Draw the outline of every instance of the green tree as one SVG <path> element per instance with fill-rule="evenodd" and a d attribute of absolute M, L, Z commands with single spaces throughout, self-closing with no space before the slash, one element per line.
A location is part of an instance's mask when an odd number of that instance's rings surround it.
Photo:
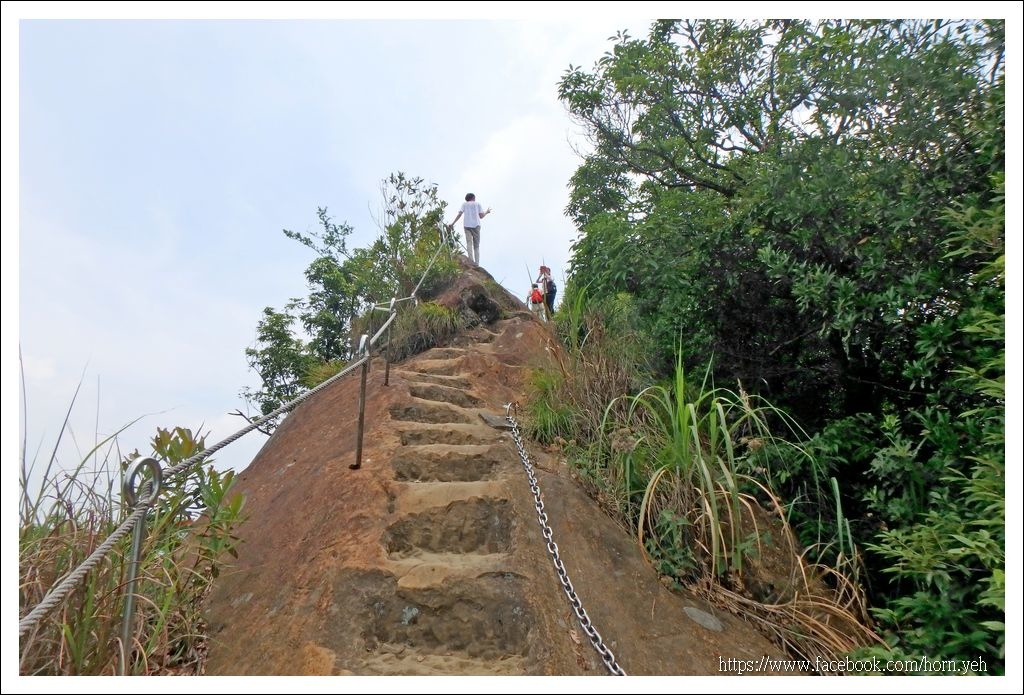
<path fill-rule="evenodd" d="M 285 229 L 283 233 L 287 237 L 295 240 L 314 251 L 318 257 L 329 257 L 339 264 L 344 260 L 351 257 L 347 249 L 347 239 L 353 233 L 353 228 L 346 223 L 336 224 L 328 214 L 328 209 L 325 207 L 317 209 L 317 215 L 320 226 L 320 231 L 304 234 Z"/>
<path fill-rule="evenodd" d="M 720 377 L 737 378 L 776 397 L 782 394 L 808 419 L 848 412 L 905 387 L 890 383 L 893 369 L 876 348 L 894 329 L 879 310 L 887 301 L 901 310 L 935 294 L 937 284 L 925 270 L 940 264 L 937 240 L 946 232 L 937 212 L 960 195 L 984 189 L 993 166 L 1001 166 L 1002 154 L 979 141 L 979 123 L 998 113 L 986 95 L 998 90 L 1001 76 L 1001 25 L 946 22 L 802 22 L 788 21 L 753 22 L 657 22 L 646 41 L 622 35 L 591 72 L 572 66 L 560 84 L 560 96 L 591 137 L 596 151 L 574 176 L 572 201 L 596 201 L 622 190 L 621 176 L 638 179 L 628 204 L 616 199 L 605 211 L 615 215 L 589 224 L 573 258 L 574 275 L 611 280 L 596 288 L 606 294 L 624 290 L 639 294 L 641 307 L 656 322 L 666 368 L 681 329 L 691 355 L 715 353 Z M 607 171 L 614 162 L 619 172 L 607 187 L 592 171 Z M 687 263 L 686 280 L 672 278 Z M 659 309 L 674 306 L 674 319 Z M 601 243 L 586 239 L 596 230 Z M 571 201 L 569 212 L 582 219 Z"/>
<path fill-rule="evenodd" d="M 358 252 L 352 254 L 347 247 L 347 241 L 354 229 L 346 223 L 335 223 L 325 207 L 316 210 L 320 228 L 308 235 L 285 229 L 284 234 L 314 251 L 317 256 L 305 271 L 309 294 L 307 298 L 295 302 L 294 307 L 299 310 L 298 318 L 310 339 L 306 347 L 310 355 L 323 361 L 347 359 L 351 353 L 350 324 L 361 308 L 363 301 L 360 295 L 365 274 L 359 272 L 363 265 L 358 258 Z"/>
<path fill-rule="evenodd" d="M 382 208 L 378 222 L 382 231 L 368 251 L 371 278 L 375 281 L 373 300 L 380 301 L 392 295 L 408 296 L 414 289 L 439 243 L 446 241 L 453 248 L 452 239 L 444 235 L 445 204 L 438 199 L 438 186 L 418 177 L 410 177 L 398 171 L 381 182 L 380 189 Z M 451 263 L 442 262 L 425 284 L 433 285 L 443 276 L 449 276 L 455 271 Z"/>
<path fill-rule="evenodd" d="M 310 295 L 295 305 L 304 331 L 310 337 L 306 347 L 311 356 L 322 362 L 350 359 L 358 338 L 351 333 L 353 321 L 375 303 L 383 302 L 393 296 L 409 296 L 441 238 L 444 204 L 438 200 L 436 184 L 429 184 L 423 179 L 396 172 L 381 182 L 380 191 L 382 206 L 378 222 L 381 232 L 368 247 L 349 249 L 347 241 L 354 230 L 346 223 L 336 224 L 323 207 L 316 212 L 321 228 L 307 235 L 284 229 L 285 235 L 308 247 L 317 254 L 305 273 Z"/>
<path fill-rule="evenodd" d="M 665 373 L 678 342 L 691 369 L 713 358 L 717 380 L 735 381 L 787 407 L 817 434 L 811 445 L 823 466 L 843 483 L 843 507 L 862 537 L 875 538 L 869 566 L 882 616 L 908 652 L 954 655 L 969 642 L 997 662 L 1001 645 L 988 627 L 960 642 L 941 636 L 975 619 L 994 626 L 1000 559 L 990 548 L 968 550 L 956 537 L 973 538 L 990 498 L 970 495 L 979 485 L 992 494 L 1002 460 L 991 440 L 1003 397 L 966 386 L 965 376 L 1002 359 L 977 326 L 990 326 L 1002 314 L 1003 292 L 987 270 L 1002 253 L 1000 243 L 965 242 L 963 215 L 980 215 L 990 223 L 987 239 L 1001 239 L 1001 179 L 1004 166 L 1004 29 L 999 21 L 707 21 L 658 21 L 644 40 L 620 34 L 591 70 L 570 66 L 559 86 L 559 95 L 594 147 L 573 178 L 568 212 L 581 226 L 566 294 L 584 283 L 590 296 L 633 295 L 641 326 L 653 337 Z M 911 595 L 956 595 L 960 608 L 980 599 L 978 587 L 986 587 L 985 610 L 941 619 L 937 603 L 910 614 Z M 926 554 L 923 533 L 943 528 L 941 552 Z M 953 572 L 927 562 L 950 563 L 956 552 L 966 557 Z M 987 474 L 970 458 L 984 450 Z"/>
<path fill-rule="evenodd" d="M 409 296 L 443 239 L 451 246 L 451 240 L 445 238 L 443 226 L 444 204 L 437 198 L 437 185 L 397 172 L 381 182 L 380 234 L 368 247 L 350 248 L 349 241 L 354 229 L 346 223 L 336 223 L 325 207 L 317 209 L 318 228 L 306 234 L 285 229 L 284 234 L 317 254 L 304 273 L 309 291 L 307 297 L 294 299 L 281 312 L 267 306 L 258 325 L 256 344 L 245 351 L 249 366 L 260 376 L 261 388 L 242 390 L 243 397 L 265 415 L 303 392 L 302 382 L 316 366 L 339 365 L 353 357 L 359 343 L 353 327 L 366 315 L 360 329 L 373 324 L 372 306 L 396 296 Z M 423 296 L 457 271 L 450 258 L 438 258 L 419 293 Z"/>
<path fill-rule="evenodd" d="M 261 415 L 268 414 L 296 396 L 302 391 L 299 381 L 313 360 L 302 340 L 295 336 L 292 327 L 296 319 L 292 312 L 296 306 L 294 301 L 280 312 L 268 306 L 264 310 L 263 317 L 257 325 L 257 335 L 255 347 L 246 348 L 245 354 L 250 368 L 256 372 L 262 384 L 258 389 L 245 388 L 242 392 L 243 399 L 259 408 Z"/>

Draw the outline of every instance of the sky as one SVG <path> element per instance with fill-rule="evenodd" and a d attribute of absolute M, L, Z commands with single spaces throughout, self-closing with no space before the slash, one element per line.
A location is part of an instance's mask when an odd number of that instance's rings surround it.
<path fill-rule="evenodd" d="M 228 413 L 245 406 L 238 391 L 259 383 L 244 359 L 263 309 L 307 294 L 303 273 L 313 253 L 282 234 L 282 229 L 314 230 L 318 206 L 356 229 L 351 242 L 361 246 L 375 238 L 380 181 L 397 170 L 437 184 L 452 220 L 467 191 L 494 212 L 482 222 L 481 265 L 513 293 L 524 297 L 543 259 L 562 288 L 575 230 L 564 214 L 568 182 L 587 144 L 557 98 L 557 83 L 569 64 L 591 66 L 608 47 L 617 30 L 643 35 L 651 18 L 698 9 L 686 3 L 649 3 L 608 6 L 553 3 L 543 5 L 352 3 L 325 6 L 294 3 L 187 4 L 5 3 L 3 46 L 3 389 L 4 515 L 9 518 L 16 503 L 16 463 L 23 440 L 29 461 L 45 466 L 76 388 L 81 385 L 58 456 L 58 466 L 74 466 L 95 441 L 142 417 L 117 438 L 121 451 L 143 451 L 157 427 L 188 426 L 215 443 L 245 424 Z M 244 469 L 267 439 L 255 431 L 216 455 L 218 466 Z M 750 15 L 751 4 L 710 4 L 698 8 L 717 17 Z M 888 16 L 898 4 L 857 4 L 867 15 Z M 774 14 L 797 16 L 807 11 L 782 2 Z M 18 349 L 24 370 L 24 397 L 19 389 Z"/>
<path fill-rule="evenodd" d="M 625 24 L 613 21 L 110 21 L 22 20 L 20 32 L 20 302 L 19 341 L 24 369 L 27 458 L 45 464 L 77 385 L 82 384 L 58 460 L 72 466 L 93 443 L 140 416 L 144 418 L 118 437 L 122 450 L 145 449 L 155 428 L 180 425 L 208 432 L 212 444 L 246 423 L 228 412 L 244 406 L 238 391 L 259 383 L 244 359 L 263 309 L 307 294 L 303 272 L 313 253 L 282 234 L 282 229 L 313 230 L 318 206 L 354 227 L 354 246 L 375 238 L 380 181 L 396 170 L 437 183 L 451 221 L 468 190 L 494 212 L 483 221 L 481 264 L 512 292 L 524 296 L 543 258 L 561 281 L 575 231 L 562 212 L 567 202 L 566 182 L 580 161 L 572 146 L 583 143 L 556 96 L 557 82 L 569 63 L 590 65 L 608 46 L 607 38 Z M 218 463 L 241 469 L 266 439 L 255 432 L 217 455 Z"/>

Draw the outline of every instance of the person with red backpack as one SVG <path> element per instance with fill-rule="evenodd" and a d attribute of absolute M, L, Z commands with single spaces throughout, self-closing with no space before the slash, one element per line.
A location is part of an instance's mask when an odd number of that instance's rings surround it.
<path fill-rule="evenodd" d="M 532 312 L 543 319 L 542 311 L 544 307 L 544 298 L 537 284 L 533 284 L 531 292 L 529 296 L 529 303 Z"/>

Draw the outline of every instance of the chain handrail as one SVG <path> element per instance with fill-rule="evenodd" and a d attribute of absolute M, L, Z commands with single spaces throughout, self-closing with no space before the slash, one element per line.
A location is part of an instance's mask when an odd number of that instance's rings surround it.
<path fill-rule="evenodd" d="M 366 363 L 370 360 L 372 347 L 397 315 L 396 303 L 404 301 L 417 301 L 417 294 L 443 248 L 449 245 L 443 229 L 438 247 L 411 294 L 407 297 L 392 299 L 388 307 L 390 315 L 382 327 L 358 351 L 359 358 L 335 375 L 260 418 L 253 420 L 246 426 L 213 445 L 162 472 L 162 478 L 166 480 L 187 470 L 276 417 L 292 410 L 303 402 Z M 148 504 L 139 503 L 131 514 L 80 564 L 52 587 L 43 599 L 19 621 L 19 636 L 23 636 L 63 601 L 100 561 L 104 559 L 117 543 L 144 518 L 149 508 Z"/>
<path fill-rule="evenodd" d="M 558 547 L 554 540 L 537 479 L 517 423 L 512 413 L 513 404 L 509 402 L 506 406 L 506 418 L 511 427 L 511 433 L 529 481 L 542 534 L 562 588 L 570 603 L 581 627 L 587 634 L 592 644 L 611 675 L 623 676 L 627 675 L 620 666 L 611 650 L 605 645 L 601 636 L 594 626 L 575 590 L 560 557 Z"/>

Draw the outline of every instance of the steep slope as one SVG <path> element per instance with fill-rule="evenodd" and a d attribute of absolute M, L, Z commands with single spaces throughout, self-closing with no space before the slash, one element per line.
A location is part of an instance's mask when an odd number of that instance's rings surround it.
<path fill-rule="evenodd" d="M 367 389 L 366 429 L 362 469 L 349 470 L 354 459 L 358 377 L 341 381 L 303 404 L 281 425 L 240 480 L 250 518 L 240 531 L 244 539 L 236 566 L 218 581 L 209 605 L 211 640 L 210 674 L 604 674 L 606 670 L 578 624 L 558 581 L 538 526 L 533 498 L 509 433 L 485 422 L 484 415 L 502 415 L 504 403 L 524 400 L 523 381 L 530 366 L 543 362 L 555 348 L 546 329 L 524 310 L 464 332 L 450 346 L 432 349 L 393 367 L 389 386 L 383 386 L 383 362 L 374 360 Z M 533 447 L 541 489 L 564 563 L 590 616 L 624 669 L 631 674 L 716 674 L 722 659 L 781 656 L 775 648 L 733 618 L 664 588 L 631 541 L 581 490 L 564 465 Z M 467 296 L 466 285 L 479 285 L 465 274 L 449 297 Z"/>

